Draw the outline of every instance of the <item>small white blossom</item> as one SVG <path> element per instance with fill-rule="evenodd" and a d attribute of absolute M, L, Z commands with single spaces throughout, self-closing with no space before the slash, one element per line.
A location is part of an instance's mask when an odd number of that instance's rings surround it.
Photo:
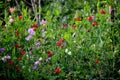
<path fill-rule="evenodd" d="M 70 50 L 67 54 L 70 55 L 72 54 Z"/>

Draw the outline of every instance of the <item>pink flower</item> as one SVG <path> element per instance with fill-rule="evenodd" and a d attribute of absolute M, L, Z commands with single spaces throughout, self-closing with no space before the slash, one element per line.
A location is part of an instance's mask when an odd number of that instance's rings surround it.
<path fill-rule="evenodd" d="M 12 17 L 9 21 L 10 23 L 14 22 L 14 19 Z"/>
<path fill-rule="evenodd" d="M 46 24 L 46 20 L 44 18 L 41 22 L 42 25 L 45 25 Z"/>
<path fill-rule="evenodd" d="M 9 9 L 11 13 L 14 13 L 15 9 L 13 8 L 11 8 Z"/>
<path fill-rule="evenodd" d="M 92 20 L 94 20 L 94 16 L 90 16 L 92 17 Z"/>

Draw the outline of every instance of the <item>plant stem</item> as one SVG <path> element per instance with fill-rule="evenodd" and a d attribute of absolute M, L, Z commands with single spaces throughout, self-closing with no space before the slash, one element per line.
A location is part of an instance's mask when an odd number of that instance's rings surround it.
<path fill-rule="evenodd" d="M 38 20 L 38 25 L 40 25 L 40 21 L 41 15 L 40 11 L 41 9 L 41 0 L 39 0 L 39 5 L 38 3 L 39 9 Z"/>
<path fill-rule="evenodd" d="M 21 10 L 19 4 L 17 0 L 15 0 L 17 6 L 21 13 Z"/>

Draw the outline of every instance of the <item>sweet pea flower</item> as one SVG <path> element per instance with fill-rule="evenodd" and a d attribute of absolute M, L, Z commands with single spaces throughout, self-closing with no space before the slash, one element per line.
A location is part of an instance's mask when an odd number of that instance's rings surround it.
<path fill-rule="evenodd" d="M 65 53 L 68 53 L 68 49 L 65 49 Z"/>
<path fill-rule="evenodd" d="M 40 64 L 40 61 L 36 61 L 34 64 L 36 65 Z"/>
<path fill-rule="evenodd" d="M 56 68 L 55 72 L 57 73 L 55 74 L 60 74 L 61 70 L 60 68 Z"/>
<path fill-rule="evenodd" d="M 44 18 L 41 22 L 42 25 L 46 25 L 46 20 Z"/>
<path fill-rule="evenodd" d="M 90 16 L 92 17 L 92 19 L 93 21 L 95 17 L 94 16 Z"/>
<path fill-rule="evenodd" d="M 68 49 L 65 49 L 65 53 L 68 53 L 66 54 L 71 55 L 72 54 L 70 50 L 69 52 Z"/>
<path fill-rule="evenodd" d="M 28 41 L 34 36 L 30 35 L 25 38 L 27 41 Z"/>
<path fill-rule="evenodd" d="M 3 53 L 4 53 L 5 49 L 4 48 L 0 48 L 0 52 Z"/>
<path fill-rule="evenodd" d="M 39 41 L 35 43 L 36 47 L 39 48 L 40 46 L 40 41 Z"/>
<path fill-rule="evenodd" d="M 96 60 L 95 63 L 98 63 L 99 61 L 100 60 Z"/>
<path fill-rule="evenodd" d="M 41 57 L 40 56 L 39 61 L 42 61 L 44 59 Z"/>
<path fill-rule="evenodd" d="M 21 19 L 23 18 L 21 14 L 19 17 L 19 20 L 23 20 Z"/>
<path fill-rule="evenodd" d="M 104 15 L 107 13 L 103 10 L 101 10 L 100 13 Z"/>
<path fill-rule="evenodd" d="M 9 56 L 6 56 L 6 59 L 9 60 L 11 59 L 11 56 L 7 55 Z"/>
<path fill-rule="evenodd" d="M 3 62 L 7 62 L 6 56 L 2 58 L 2 60 Z"/>
<path fill-rule="evenodd" d="M 35 35 L 35 30 L 34 32 L 33 28 L 30 28 L 29 27 L 28 32 L 30 35 Z"/>
<path fill-rule="evenodd" d="M 37 70 L 37 66 L 36 65 L 32 68 L 35 70 Z"/>
<path fill-rule="evenodd" d="M 9 22 L 12 23 L 14 22 L 14 19 L 12 18 L 10 18 Z"/>
<path fill-rule="evenodd" d="M 89 23 L 90 21 L 91 23 L 93 19 L 90 15 L 88 18 Z"/>
<path fill-rule="evenodd" d="M 30 51 L 29 50 L 29 54 L 32 54 L 34 52 Z"/>
<path fill-rule="evenodd" d="M 14 13 L 15 9 L 14 8 L 10 8 L 9 11 L 12 13 Z"/>
<path fill-rule="evenodd" d="M 73 33 L 72 37 L 76 37 L 76 33 Z"/>
<path fill-rule="evenodd" d="M 70 50 L 67 54 L 70 55 L 72 54 Z"/>

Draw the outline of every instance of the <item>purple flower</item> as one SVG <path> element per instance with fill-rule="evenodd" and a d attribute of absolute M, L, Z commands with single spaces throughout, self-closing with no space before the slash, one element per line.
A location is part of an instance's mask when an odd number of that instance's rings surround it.
<path fill-rule="evenodd" d="M 35 42 L 37 43 L 35 44 L 38 49 L 40 46 L 40 41 L 37 41 L 39 42 Z"/>
<path fill-rule="evenodd" d="M 30 35 L 25 38 L 27 41 L 28 41 L 34 36 Z"/>
<path fill-rule="evenodd" d="M 37 61 L 33 64 L 37 65 L 41 62 Z"/>
<path fill-rule="evenodd" d="M 34 53 L 31 51 L 33 50 L 29 51 L 29 55 L 30 54 Z"/>
<path fill-rule="evenodd" d="M 111 10 L 111 14 L 114 14 L 114 10 Z"/>
<path fill-rule="evenodd" d="M 28 33 L 31 35 L 35 35 L 35 31 L 31 28 L 29 30 L 28 28 Z"/>
<path fill-rule="evenodd" d="M 36 65 L 32 68 L 35 70 L 37 70 L 37 66 Z"/>
<path fill-rule="evenodd" d="M 6 56 L 6 60 L 7 58 L 8 60 L 11 59 L 11 56 L 7 55 L 9 56 Z"/>
<path fill-rule="evenodd" d="M 3 53 L 4 53 L 5 49 L 4 48 L 0 48 L 0 52 Z"/>

